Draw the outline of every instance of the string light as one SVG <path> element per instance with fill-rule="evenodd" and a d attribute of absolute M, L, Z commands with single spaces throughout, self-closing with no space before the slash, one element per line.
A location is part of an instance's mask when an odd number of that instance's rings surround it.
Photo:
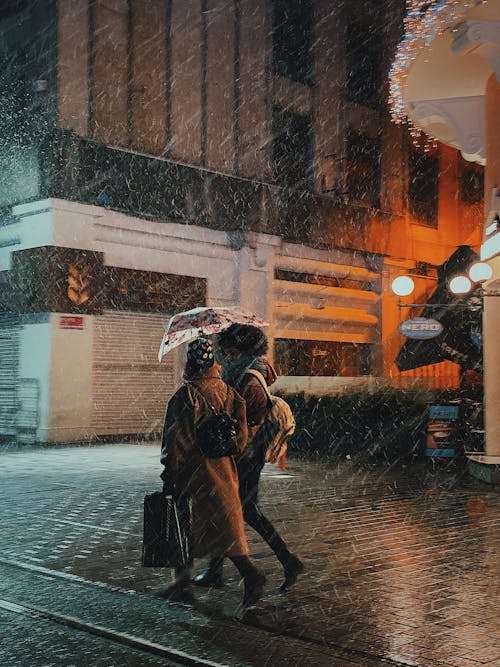
<path fill-rule="evenodd" d="M 464 20 L 469 9 L 479 4 L 485 4 L 488 0 L 409 0 L 407 14 L 404 20 L 404 35 L 399 45 L 389 73 L 390 88 L 389 97 L 390 110 L 393 121 L 398 124 L 407 124 L 411 135 L 415 142 L 422 141 L 422 131 L 413 125 L 407 114 L 404 98 L 404 88 L 408 70 L 415 59 L 438 36 Z M 428 151 L 430 145 L 437 140 L 431 136 L 425 146 Z"/>

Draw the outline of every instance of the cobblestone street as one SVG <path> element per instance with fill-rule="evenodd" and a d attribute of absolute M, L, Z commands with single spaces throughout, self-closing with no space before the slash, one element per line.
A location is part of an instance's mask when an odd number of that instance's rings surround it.
<path fill-rule="evenodd" d="M 267 465 L 262 480 L 262 506 L 306 565 L 306 572 L 286 595 L 278 592 L 282 573 L 266 545 L 248 528 L 251 552 L 269 576 L 265 597 L 236 624 L 233 617 L 243 594 L 232 565 L 226 565 L 229 584 L 224 590 L 198 592 L 194 609 L 165 602 L 152 596 L 170 580 L 167 572 L 140 568 L 143 495 L 159 488 L 158 446 L 108 445 L 104 446 L 4 452 L 0 453 L 1 583 L 0 598 L 78 617 L 94 614 L 92 624 L 116 623 L 122 632 L 135 634 L 231 665 L 412 665 L 454 667 L 500 666 L 499 604 L 498 599 L 499 493 L 455 471 L 433 470 L 422 463 L 402 470 L 379 467 L 362 467 L 348 460 L 339 464 L 291 461 L 286 471 Z M 37 637 L 45 637 L 43 656 L 33 663 L 32 648 L 16 639 L 16 628 L 22 638 L 24 624 L 8 622 L 14 614 L 2 607 L 0 615 L 0 665 L 171 664 L 153 657 L 147 662 L 130 654 L 124 662 L 117 654 L 106 661 L 58 658 L 57 647 L 40 623 Z M 78 594 L 76 577 L 99 584 Z M 61 575 L 56 581 L 46 577 L 48 569 Z M 98 654 L 90 641 L 86 656 Z"/>

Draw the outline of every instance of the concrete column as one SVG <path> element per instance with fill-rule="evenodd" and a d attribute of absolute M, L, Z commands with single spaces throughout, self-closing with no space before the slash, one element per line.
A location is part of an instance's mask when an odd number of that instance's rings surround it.
<path fill-rule="evenodd" d="M 483 328 L 484 356 L 484 379 L 486 434 L 486 454 L 490 456 L 500 456 L 500 411 L 498 407 L 500 403 L 500 339 L 498 335 L 500 328 L 500 307 L 499 298 L 494 296 L 484 298 Z M 486 88 L 485 111 L 486 147 L 487 162 L 485 170 L 485 214 L 487 218 L 490 208 L 492 187 L 500 188 L 500 118 L 498 111 L 500 104 L 500 84 L 493 74 L 489 80 Z M 497 293 L 500 282 L 500 258 L 496 257 L 491 263 L 494 274 L 488 288 Z"/>
<path fill-rule="evenodd" d="M 498 333 L 500 329 L 500 309 L 497 297 L 485 297 L 484 302 L 483 327 L 484 355 L 484 378 L 486 434 L 486 454 L 490 456 L 500 456 L 500 412 L 498 408 L 500 400 L 500 347 Z"/>
<path fill-rule="evenodd" d="M 281 238 L 274 236 L 248 232 L 245 239 L 247 244 L 239 251 L 238 274 L 239 305 L 244 309 L 253 312 L 267 321 L 271 325 L 264 330 L 269 340 L 269 349 L 268 358 L 273 361 L 273 347 L 274 333 L 272 324 L 274 319 L 273 312 L 273 288 L 275 257 L 281 243 Z"/>
<path fill-rule="evenodd" d="M 50 387 L 49 391 L 50 403 L 47 441 L 61 443 L 82 440 L 93 436 L 91 425 L 94 393 L 92 383 L 94 327 L 94 316 L 90 315 L 74 316 L 61 313 L 51 313 L 49 317 L 51 349 L 49 375 Z"/>

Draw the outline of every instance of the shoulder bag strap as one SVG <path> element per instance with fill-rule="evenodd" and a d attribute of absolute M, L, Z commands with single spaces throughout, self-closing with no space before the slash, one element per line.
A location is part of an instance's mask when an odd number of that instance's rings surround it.
<path fill-rule="evenodd" d="M 271 394 L 264 377 L 259 371 L 250 368 L 246 372 L 256 377 L 259 381 L 266 393 L 269 400 L 270 402 L 271 400 Z"/>

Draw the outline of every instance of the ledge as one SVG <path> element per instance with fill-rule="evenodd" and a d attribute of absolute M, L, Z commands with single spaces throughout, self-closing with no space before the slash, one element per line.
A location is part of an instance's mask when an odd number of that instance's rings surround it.
<path fill-rule="evenodd" d="M 499 485 L 500 483 L 500 456 L 485 455 L 477 454 L 467 454 L 468 461 L 467 466 L 469 474 L 473 477 L 488 484 Z"/>

